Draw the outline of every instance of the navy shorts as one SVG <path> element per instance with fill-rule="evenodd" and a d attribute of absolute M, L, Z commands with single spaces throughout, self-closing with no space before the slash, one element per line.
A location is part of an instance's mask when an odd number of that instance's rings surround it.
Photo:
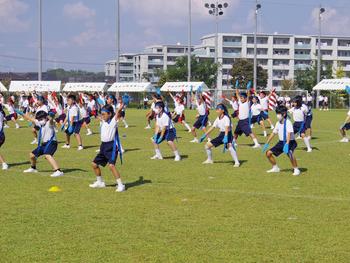
<path fill-rule="evenodd" d="M 124 118 L 125 118 L 125 111 L 122 111 L 119 113 L 119 117 Z"/>
<path fill-rule="evenodd" d="M 239 135 L 246 134 L 244 135 L 249 136 L 252 132 L 251 128 L 249 124 L 249 119 L 245 119 L 243 120 L 239 120 L 239 121 L 236 128 L 234 133 L 236 133 L 234 134 L 241 136 Z"/>
<path fill-rule="evenodd" d="M 236 111 L 232 113 L 231 116 L 232 118 L 236 118 L 238 115 L 238 111 Z"/>
<path fill-rule="evenodd" d="M 107 164 L 111 164 L 115 165 L 118 155 L 118 149 L 117 145 L 114 149 L 114 141 L 110 141 L 112 142 L 102 142 L 101 146 L 100 147 L 100 151 L 97 155 L 93 161 L 96 164 L 103 167 L 107 165 Z M 115 151 L 112 150 L 115 149 Z"/>
<path fill-rule="evenodd" d="M 81 127 L 83 122 L 81 121 L 77 121 L 79 122 L 74 122 L 72 126 L 72 130 L 70 133 L 68 129 L 66 129 L 65 133 L 69 135 L 75 134 L 79 134 L 80 132 Z"/>
<path fill-rule="evenodd" d="M 181 115 L 176 115 L 173 120 L 175 124 L 176 123 L 182 123 L 180 122 L 185 121 L 185 115 L 183 114 Z"/>
<path fill-rule="evenodd" d="M 89 117 L 87 117 L 83 119 L 83 123 L 88 124 L 91 122 L 91 118 Z"/>
<path fill-rule="evenodd" d="M 261 111 L 260 115 L 260 119 L 263 120 L 267 120 L 269 117 L 268 111 Z"/>
<path fill-rule="evenodd" d="M 261 117 L 261 115 L 254 115 L 256 116 L 252 116 L 251 120 L 251 124 L 260 123 Z"/>
<path fill-rule="evenodd" d="M 219 136 L 214 139 L 213 139 L 209 142 L 215 147 L 217 147 L 223 144 L 223 142 L 222 142 L 224 138 L 225 134 L 225 132 L 220 132 Z M 232 131 L 229 131 L 228 136 L 228 143 L 232 143 L 233 139 Z"/>
<path fill-rule="evenodd" d="M 66 114 L 62 113 L 64 114 L 59 115 L 58 118 L 55 119 L 56 123 L 64 122 L 64 121 L 66 118 Z"/>
<path fill-rule="evenodd" d="M 293 126 L 294 134 L 300 133 L 298 134 L 304 134 L 306 130 L 306 127 L 305 122 L 294 122 Z"/>
<path fill-rule="evenodd" d="M 11 121 L 12 119 L 12 118 L 16 120 L 17 120 L 17 114 L 15 113 L 8 115 L 5 117 L 6 121 Z"/>
<path fill-rule="evenodd" d="M 269 150 L 273 153 L 273 155 L 277 157 L 283 153 L 284 143 L 283 141 L 279 141 L 274 147 Z M 294 151 L 297 147 L 297 142 L 295 140 L 291 140 L 289 143 L 289 152 L 291 153 L 295 152 Z"/>
<path fill-rule="evenodd" d="M 44 155 L 48 155 L 53 156 L 55 153 L 57 149 L 57 141 L 52 141 L 49 143 L 44 143 L 39 147 L 38 147 L 31 153 L 33 154 L 37 157 Z"/>
<path fill-rule="evenodd" d="M 162 143 L 164 140 L 169 141 L 174 141 L 176 137 L 175 131 L 174 129 L 170 129 L 166 131 L 160 143 Z M 158 133 L 157 136 L 157 141 L 160 137 L 161 133 Z"/>
<path fill-rule="evenodd" d="M 348 123 L 344 125 L 343 129 L 346 130 L 350 130 L 350 123 Z"/>
<path fill-rule="evenodd" d="M 208 116 L 206 115 L 203 115 L 199 116 L 199 117 L 194 124 L 193 127 L 197 129 L 205 128 L 207 126 L 208 120 Z"/>
<path fill-rule="evenodd" d="M 5 135 L 2 131 L 2 133 L 0 133 L 0 148 L 5 142 Z"/>
<path fill-rule="evenodd" d="M 35 125 L 33 128 L 37 131 L 39 131 L 40 130 L 40 126 Z"/>
<path fill-rule="evenodd" d="M 311 114 L 310 116 L 306 116 L 305 125 L 305 129 L 310 129 L 311 127 L 312 122 L 313 118 L 313 117 Z"/>

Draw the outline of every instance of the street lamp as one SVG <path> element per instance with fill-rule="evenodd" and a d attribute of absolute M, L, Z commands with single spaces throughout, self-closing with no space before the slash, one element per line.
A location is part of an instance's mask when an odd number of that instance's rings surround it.
<path fill-rule="evenodd" d="M 318 20 L 318 47 L 317 66 L 317 83 L 319 83 L 321 78 L 321 30 L 322 14 L 326 11 L 325 8 L 324 8 L 320 6 Z M 318 89 L 317 94 L 316 103 L 316 107 L 319 108 L 319 98 L 320 92 Z"/>
<path fill-rule="evenodd" d="M 39 15 L 38 32 L 38 80 L 41 81 L 42 79 L 42 47 L 43 49 L 42 40 L 42 0 L 38 0 L 38 11 Z"/>
<path fill-rule="evenodd" d="M 208 13 L 211 15 L 215 16 L 216 27 L 215 42 L 215 63 L 218 64 L 218 39 L 219 21 L 219 17 L 223 15 L 224 13 L 224 8 L 225 10 L 228 6 L 228 3 L 225 3 L 221 4 L 218 0 L 214 3 L 210 3 L 212 4 L 207 3 L 203 6 L 205 6 L 205 8 L 209 9 Z M 217 73 L 217 88 L 223 87 L 222 86 L 222 81 L 219 77 L 219 75 L 221 71 L 220 66 L 218 66 Z"/>
<path fill-rule="evenodd" d="M 254 61 L 253 86 L 255 90 L 257 87 L 257 39 L 258 21 L 258 12 L 260 8 L 261 10 L 261 4 L 258 3 L 258 0 L 256 0 L 256 5 L 255 14 L 254 19 L 255 17 L 255 24 L 254 41 Z"/>
<path fill-rule="evenodd" d="M 191 80 L 191 57 L 192 39 L 192 9 L 191 5 L 192 0 L 188 0 L 188 12 L 189 12 L 188 16 L 189 21 L 188 19 L 188 76 L 187 81 L 190 82 Z"/>
<path fill-rule="evenodd" d="M 120 1 L 118 0 L 116 0 L 117 9 L 116 26 L 116 48 L 117 52 L 116 56 L 116 82 L 119 82 L 120 80 L 120 66 L 119 68 L 120 62 Z"/>

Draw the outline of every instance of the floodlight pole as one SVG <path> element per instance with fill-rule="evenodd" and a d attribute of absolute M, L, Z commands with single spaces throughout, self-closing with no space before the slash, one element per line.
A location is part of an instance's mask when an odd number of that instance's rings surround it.
<path fill-rule="evenodd" d="M 258 0 L 256 0 L 256 6 L 254 18 L 255 20 L 255 24 L 254 41 L 254 62 L 253 79 L 253 88 L 256 89 L 257 89 L 257 39 L 258 21 L 258 11 L 261 7 L 262 6 L 258 4 Z"/>
<path fill-rule="evenodd" d="M 38 32 L 38 80 L 41 81 L 42 79 L 42 47 L 43 49 L 42 40 L 42 0 L 38 0 L 38 11 L 39 15 Z"/>
<path fill-rule="evenodd" d="M 116 48 L 117 52 L 116 56 L 116 82 L 119 82 L 120 80 L 120 0 L 116 0 L 117 10 L 116 28 Z"/>
<path fill-rule="evenodd" d="M 187 81 L 190 82 L 191 80 L 191 57 L 192 39 L 192 4 L 192 0 L 188 0 L 188 13 L 189 11 L 188 18 L 188 74 Z"/>
<path fill-rule="evenodd" d="M 325 9 L 320 6 L 319 10 L 318 23 L 318 44 L 317 69 L 317 84 L 320 83 L 321 79 L 321 37 L 322 15 L 325 11 Z M 320 90 L 317 90 L 316 107 L 318 110 L 319 106 L 319 102 Z"/>

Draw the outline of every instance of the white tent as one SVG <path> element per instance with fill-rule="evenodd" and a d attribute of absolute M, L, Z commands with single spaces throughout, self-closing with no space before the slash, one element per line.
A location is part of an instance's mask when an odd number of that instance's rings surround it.
<path fill-rule="evenodd" d="M 323 80 L 314 87 L 313 90 L 327 91 L 338 90 L 345 90 L 346 86 L 350 86 L 350 78 L 345 78 L 343 79 L 325 79 Z"/>
<path fill-rule="evenodd" d="M 117 82 L 119 83 L 114 83 L 108 90 L 108 92 L 154 92 L 155 90 L 154 86 L 151 83 L 147 82 L 135 83 L 125 82 Z"/>
<path fill-rule="evenodd" d="M 66 92 L 104 92 L 107 88 L 107 84 L 102 82 L 103 83 L 100 82 L 96 83 L 68 83 L 64 86 L 63 91 Z"/>
<path fill-rule="evenodd" d="M 35 92 L 33 91 L 40 92 L 50 92 L 48 91 L 55 92 L 59 92 L 61 87 L 61 81 L 11 81 L 10 85 L 9 92 Z"/>
<path fill-rule="evenodd" d="M 7 90 L 5 86 L 0 82 L 0 92 L 7 92 Z"/>
<path fill-rule="evenodd" d="M 208 90 L 208 86 L 203 82 L 166 82 L 161 89 L 161 91 L 179 92 L 183 91 L 186 92 L 190 92 L 192 88 L 192 91 L 196 91 L 201 87 L 202 90 Z"/>

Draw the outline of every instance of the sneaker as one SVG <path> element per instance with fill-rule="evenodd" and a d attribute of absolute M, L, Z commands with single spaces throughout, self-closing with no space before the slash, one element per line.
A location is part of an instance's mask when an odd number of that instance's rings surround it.
<path fill-rule="evenodd" d="M 236 168 L 240 167 L 240 163 L 239 162 L 235 162 L 234 167 Z"/>
<path fill-rule="evenodd" d="M 94 183 L 89 185 L 90 188 L 105 188 L 106 187 L 105 182 L 103 182 L 95 181 Z"/>
<path fill-rule="evenodd" d="M 38 170 L 31 168 L 28 169 L 23 171 L 23 173 L 37 173 L 38 171 Z"/>
<path fill-rule="evenodd" d="M 94 152 L 99 153 L 100 151 L 100 149 L 98 149 Z"/>
<path fill-rule="evenodd" d="M 272 124 L 270 128 L 272 130 L 275 128 Z"/>
<path fill-rule="evenodd" d="M 267 173 L 279 173 L 280 172 L 280 168 L 276 167 L 273 167 L 273 168 L 267 171 Z"/>
<path fill-rule="evenodd" d="M 250 127 L 252 130 L 254 127 L 253 123 Z"/>
<path fill-rule="evenodd" d="M 125 129 L 128 129 L 129 126 L 127 125 L 126 124 Z"/>
<path fill-rule="evenodd" d="M 124 148 L 122 148 L 121 151 L 122 154 L 126 153 L 125 152 Z"/>
<path fill-rule="evenodd" d="M 93 133 L 90 131 L 89 131 L 85 134 L 88 136 L 92 135 Z"/>
<path fill-rule="evenodd" d="M 312 148 L 308 148 L 310 149 L 307 149 L 307 153 L 311 153 L 312 152 Z"/>
<path fill-rule="evenodd" d="M 261 145 L 259 144 L 254 144 L 256 145 L 252 146 L 253 149 L 260 148 L 261 148 Z"/>
<path fill-rule="evenodd" d="M 125 185 L 123 184 L 119 185 L 116 187 L 116 192 L 124 192 L 125 190 Z"/>
<path fill-rule="evenodd" d="M 349 138 L 344 137 L 342 140 L 339 141 L 342 143 L 348 143 L 349 142 Z"/>
<path fill-rule="evenodd" d="M 65 144 L 60 148 L 66 149 L 70 149 L 70 145 L 66 144 Z"/>
<path fill-rule="evenodd" d="M 6 124 L 5 123 L 4 128 L 8 128 L 10 127 Z"/>
<path fill-rule="evenodd" d="M 76 150 L 80 151 L 84 149 L 83 146 L 78 146 L 78 149 Z"/>
<path fill-rule="evenodd" d="M 299 169 L 294 169 L 293 177 L 294 176 L 299 176 L 301 172 L 300 171 Z"/>
<path fill-rule="evenodd" d="M 151 156 L 151 160 L 162 160 L 163 159 L 162 156 L 154 155 L 152 158 Z"/>
<path fill-rule="evenodd" d="M 188 133 L 191 133 L 192 131 L 193 130 L 188 130 Z"/>
<path fill-rule="evenodd" d="M 145 129 L 151 129 L 151 126 L 149 125 L 144 128 Z"/>
<path fill-rule="evenodd" d="M 24 118 L 20 117 L 22 118 L 19 118 L 19 121 L 24 121 Z"/>
<path fill-rule="evenodd" d="M 61 171 L 58 170 L 56 171 L 52 174 L 49 176 L 54 177 L 59 177 L 64 175 L 65 174 Z"/>
<path fill-rule="evenodd" d="M 181 161 L 181 157 L 178 155 L 177 157 L 176 155 L 174 161 L 177 162 Z"/>
<path fill-rule="evenodd" d="M 4 163 L 2 165 L 2 170 L 8 170 L 9 167 L 8 164 Z"/>
<path fill-rule="evenodd" d="M 21 127 L 16 123 L 15 128 L 18 129 Z"/>
<path fill-rule="evenodd" d="M 302 139 L 301 136 L 299 136 L 295 139 L 297 140 L 301 140 Z"/>
<path fill-rule="evenodd" d="M 210 160 L 208 159 L 201 164 L 213 164 L 214 163 L 213 160 Z"/>
<path fill-rule="evenodd" d="M 199 143 L 199 140 L 196 138 L 195 138 L 189 142 L 193 143 Z"/>
<path fill-rule="evenodd" d="M 263 133 L 264 138 L 265 137 L 267 137 L 267 132 L 265 130 Z"/>
<path fill-rule="evenodd" d="M 29 144 L 33 145 L 38 143 L 38 142 L 36 138 Z"/>

